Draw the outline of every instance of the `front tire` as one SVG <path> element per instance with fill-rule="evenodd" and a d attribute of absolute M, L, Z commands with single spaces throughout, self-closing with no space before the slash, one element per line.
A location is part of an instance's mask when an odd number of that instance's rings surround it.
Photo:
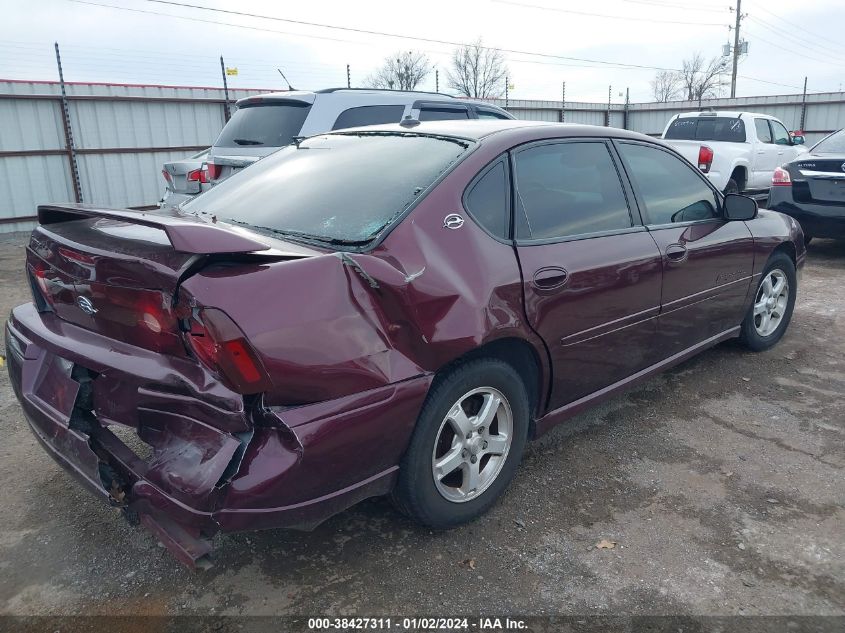
<path fill-rule="evenodd" d="M 490 508 L 512 480 L 522 456 L 528 433 L 530 410 L 526 388 L 519 375 L 510 365 L 495 359 L 478 359 L 459 365 L 436 380 L 424 403 L 408 449 L 400 465 L 399 477 L 392 495 L 394 502 L 400 511 L 419 522 L 435 529 L 446 529 L 472 521 Z"/>
<path fill-rule="evenodd" d="M 797 281 L 795 267 L 791 258 L 786 254 L 781 252 L 773 255 L 767 264 L 755 293 L 754 300 L 741 326 L 741 341 L 752 351 L 764 351 L 775 345 L 783 336 L 791 320 L 797 292 Z"/>

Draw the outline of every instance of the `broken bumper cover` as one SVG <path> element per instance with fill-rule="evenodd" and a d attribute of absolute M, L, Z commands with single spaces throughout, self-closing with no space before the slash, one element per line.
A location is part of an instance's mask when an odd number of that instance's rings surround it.
<path fill-rule="evenodd" d="M 217 532 L 284 527 L 307 529 L 366 498 L 389 492 L 432 377 L 423 376 L 326 402 L 290 408 L 244 407 L 243 398 L 226 390 L 202 369 L 187 361 L 158 355 L 99 335 L 39 312 L 29 303 L 14 310 L 6 327 L 7 364 L 11 382 L 34 435 L 56 461 L 106 502 L 123 507 L 137 516 L 183 562 L 192 566 L 211 550 L 207 538 Z M 125 443 L 116 431 L 128 429 L 139 436 L 150 453 L 145 456 Z"/>

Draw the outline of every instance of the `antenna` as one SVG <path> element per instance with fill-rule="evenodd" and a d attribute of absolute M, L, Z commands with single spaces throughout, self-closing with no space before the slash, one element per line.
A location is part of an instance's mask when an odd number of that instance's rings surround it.
<path fill-rule="evenodd" d="M 280 74 L 284 80 L 288 87 L 288 90 L 292 91 L 295 90 L 291 85 L 284 74 L 281 69 L 277 68 L 277 70 Z"/>

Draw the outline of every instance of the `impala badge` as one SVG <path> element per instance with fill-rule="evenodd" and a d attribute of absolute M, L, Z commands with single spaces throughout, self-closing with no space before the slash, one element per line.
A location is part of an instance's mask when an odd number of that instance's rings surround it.
<path fill-rule="evenodd" d="M 78 296 L 76 302 L 80 309 L 87 315 L 92 316 L 98 312 L 98 311 L 94 306 L 90 299 L 84 296 Z"/>
<path fill-rule="evenodd" d="M 455 230 L 460 228 L 464 225 L 464 220 L 462 216 L 458 214 L 448 214 L 444 219 L 443 227 L 448 229 Z"/>

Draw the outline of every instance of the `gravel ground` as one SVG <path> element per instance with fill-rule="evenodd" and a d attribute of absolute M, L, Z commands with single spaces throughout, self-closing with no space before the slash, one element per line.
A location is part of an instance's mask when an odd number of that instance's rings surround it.
<path fill-rule="evenodd" d="M 396 513 L 385 499 L 370 500 L 332 519 L 309 534 L 278 530 L 217 537 L 216 566 L 205 573 L 184 569 L 145 530 L 127 525 L 116 512 L 87 494 L 38 447 L 23 418 L 3 370 L 0 383 L 0 614 L 164 614 L 335 615 L 487 613 L 544 614 L 845 615 L 845 244 L 819 240 L 811 245 L 794 319 L 785 339 L 774 349 L 755 356 L 728 342 L 569 422 L 530 446 L 514 484 L 493 511 L 469 526 L 440 534 L 418 527 Z M 17 235 L 0 241 L 0 313 L 29 299 L 21 274 L 24 237 Z M 596 548 L 603 539 L 613 548 Z"/>

